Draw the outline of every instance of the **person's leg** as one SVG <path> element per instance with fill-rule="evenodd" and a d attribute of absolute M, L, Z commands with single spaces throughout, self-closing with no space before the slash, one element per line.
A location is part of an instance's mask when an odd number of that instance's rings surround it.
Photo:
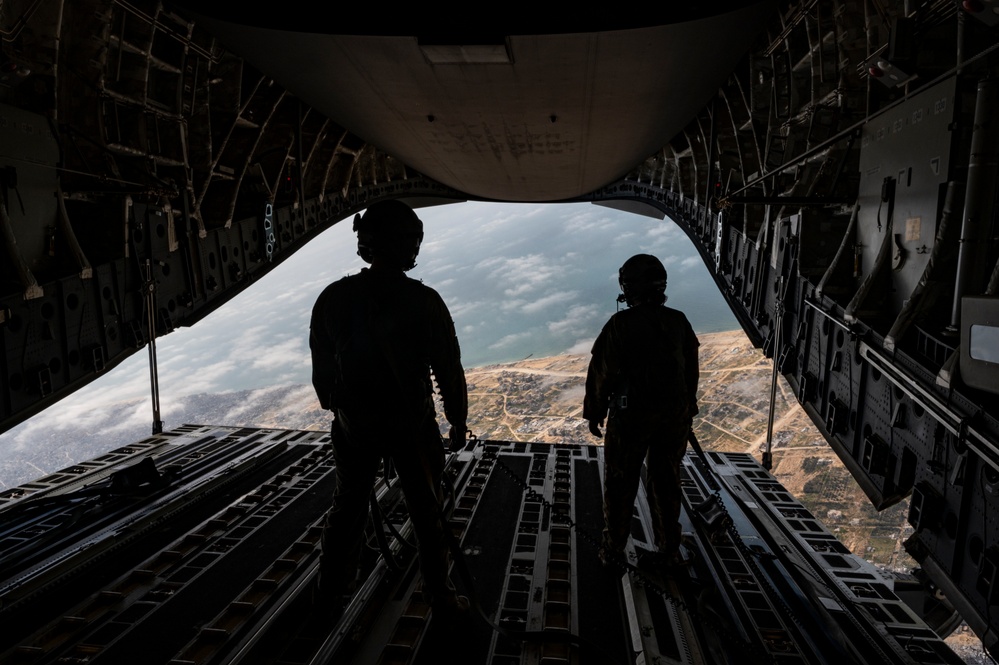
<path fill-rule="evenodd" d="M 642 464 L 646 453 L 643 442 L 635 440 L 619 418 L 613 418 L 609 420 L 605 436 L 604 453 L 604 508 L 605 528 L 603 534 L 603 547 L 613 555 L 621 553 L 626 545 L 631 528 L 631 524 Z"/>
<path fill-rule="evenodd" d="M 677 421 L 660 423 L 661 430 L 649 447 L 647 462 L 646 491 L 653 524 L 656 548 L 662 553 L 672 555 L 678 552 L 681 542 L 682 528 L 678 521 L 681 512 L 682 494 L 680 468 L 685 451 L 691 423 L 690 419 L 681 419 Z"/>
<path fill-rule="evenodd" d="M 319 586 L 322 596 L 332 599 L 350 591 L 356 576 L 359 557 L 368 510 L 368 504 L 380 458 L 370 447 L 350 440 L 334 422 L 332 433 L 333 454 L 335 463 L 336 483 L 332 507 L 326 516 L 321 539 L 320 580 Z"/>
<path fill-rule="evenodd" d="M 418 543 L 421 571 L 424 583 L 424 592 L 431 604 L 448 603 L 454 599 L 455 591 L 448 578 L 447 546 L 444 536 L 441 511 L 442 501 L 441 483 L 445 459 L 443 443 L 436 422 L 431 413 L 418 427 L 417 435 L 409 440 L 399 440 L 392 445 L 390 453 L 394 462 L 403 490 Z"/>

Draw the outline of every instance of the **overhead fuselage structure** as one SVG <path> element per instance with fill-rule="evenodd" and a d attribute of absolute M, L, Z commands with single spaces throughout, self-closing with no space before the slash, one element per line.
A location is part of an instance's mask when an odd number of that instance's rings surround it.
<path fill-rule="evenodd" d="M 297 2 L 231 14 L 197 3 L 12 0 L 0 4 L 0 432 L 8 429 L 91 381 L 165 333 L 194 324 L 257 280 L 324 230 L 379 200 L 401 198 L 415 207 L 460 201 L 588 201 L 673 220 L 689 235 L 748 336 L 774 361 L 808 414 L 877 509 L 910 498 L 908 551 L 920 565 L 929 591 L 957 610 L 991 650 L 999 636 L 999 385 L 999 248 L 996 203 L 999 175 L 999 1 L 816 0 L 718 3 L 551 18 L 510 11 L 485 26 L 428 18 L 427 10 L 353 6 L 354 18 L 326 25 L 310 4 Z M 21 487 L 0 496 L 12 504 L 29 499 Z M 876 619 L 892 612 L 867 608 Z"/>

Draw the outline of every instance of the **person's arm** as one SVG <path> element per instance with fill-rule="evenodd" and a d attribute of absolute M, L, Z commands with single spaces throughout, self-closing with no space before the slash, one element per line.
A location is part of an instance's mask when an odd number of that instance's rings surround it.
<path fill-rule="evenodd" d="M 686 329 L 684 355 L 685 380 L 690 408 L 691 416 L 697 415 L 699 408 L 697 402 L 697 394 L 699 379 L 699 364 L 698 355 L 699 341 L 688 321 L 686 324 Z"/>
<path fill-rule="evenodd" d="M 329 337 L 326 322 L 325 304 L 327 295 L 325 291 L 320 296 L 313 309 L 310 327 L 310 346 L 312 358 L 312 382 L 322 409 L 332 410 L 335 402 L 334 397 L 336 358 L 333 342 Z"/>
<path fill-rule="evenodd" d="M 460 348 L 452 319 L 446 305 L 437 293 L 433 292 L 429 315 L 432 325 L 432 351 L 430 360 L 433 373 L 440 391 L 446 419 L 452 428 L 450 434 L 452 450 L 456 449 L 464 440 L 467 429 L 468 402 L 466 380 L 460 356 Z"/>
<path fill-rule="evenodd" d="M 583 417 L 589 422 L 589 430 L 594 436 L 601 437 L 600 428 L 603 424 L 607 414 L 610 394 L 611 379 L 615 366 L 613 356 L 613 346 L 610 342 L 610 323 L 607 324 L 597 338 L 591 351 L 591 359 L 588 367 L 584 400 Z"/>

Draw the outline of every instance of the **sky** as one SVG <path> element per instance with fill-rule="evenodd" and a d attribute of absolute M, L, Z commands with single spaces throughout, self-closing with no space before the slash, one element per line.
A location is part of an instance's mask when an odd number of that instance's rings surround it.
<path fill-rule="evenodd" d="M 605 321 L 616 311 L 617 270 L 626 259 L 637 253 L 655 254 L 668 270 L 668 305 L 685 311 L 697 333 L 731 330 L 739 327 L 687 236 L 672 221 L 653 219 L 590 204 L 512 204 L 462 203 L 417 210 L 425 225 L 425 238 L 416 266 L 409 275 L 438 290 L 454 318 L 466 367 L 565 353 L 587 353 Z M 168 428 L 171 403 L 185 395 L 234 391 L 310 382 L 311 364 L 308 345 L 309 316 L 318 294 L 330 282 L 365 267 L 356 253 L 356 241 L 348 218 L 322 234 L 251 287 L 193 327 L 179 329 L 157 340 L 161 405 Z M 9 433 L 0 436 L 0 444 L 28 445 L 33 433 L 48 427 L 83 427 L 100 421 L 101 406 L 149 396 L 148 356 L 144 349 L 98 380 Z M 148 398 L 117 426 L 124 428 L 151 421 Z"/>

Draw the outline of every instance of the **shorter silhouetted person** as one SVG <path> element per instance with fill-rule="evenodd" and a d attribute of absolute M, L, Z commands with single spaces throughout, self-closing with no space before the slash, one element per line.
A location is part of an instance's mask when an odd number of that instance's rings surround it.
<path fill-rule="evenodd" d="M 640 254 L 629 258 L 619 270 L 619 281 L 623 294 L 617 299 L 627 301 L 628 308 L 613 315 L 602 330 L 593 347 L 587 375 L 583 417 L 588 420 L 590 433 L 601 438 L 601 427 L 607 417 L 605 444 L 604 514 L 605 526 L 600 556 L 605 565 L 624 558 L 643 461 L 648 465 L 646 487 L 659 561 L 670 565 L 684 561 L 680 551 L 682 531 L 678 521 L 681 507 L 680 468 L 694 415 L 698 412 L 696 396 L 698 381 L 698 341 L 684 313 L 664 306 L 668 273 L 655 256 Z"/>
<path fill-rule="evenodd" d="M 375 203 L 354 220 L 359 256 L 371 266 L 331 284 L 321 293 L 313 309 L 310 340 L 313 364 L 313 383 L 322 407 L 334 412 L 331 433 L 336 470 L 336 486 L 332 506 L 323 528 L 319 591 L 325 602 L 335 602 L 351 591 L 356 577 L 369 499 L 381 459 L 391 457 L 401 483 L 418 542 L 424 596 L 434 609 L 467 609 L 467 599 L 457 595 L 448 578 L 448 562 L 441 515 L 441 485 L 445 453 L 434 409 L 431 369 L 439 385 L 453 449 L 465 439 L 467 408 L 466 384 L 455 329 L 447 307 L 436 291 L 403 274 L 413 267 L 423 238 L 423 224 L 410 207 L 398 201 Z"/>

